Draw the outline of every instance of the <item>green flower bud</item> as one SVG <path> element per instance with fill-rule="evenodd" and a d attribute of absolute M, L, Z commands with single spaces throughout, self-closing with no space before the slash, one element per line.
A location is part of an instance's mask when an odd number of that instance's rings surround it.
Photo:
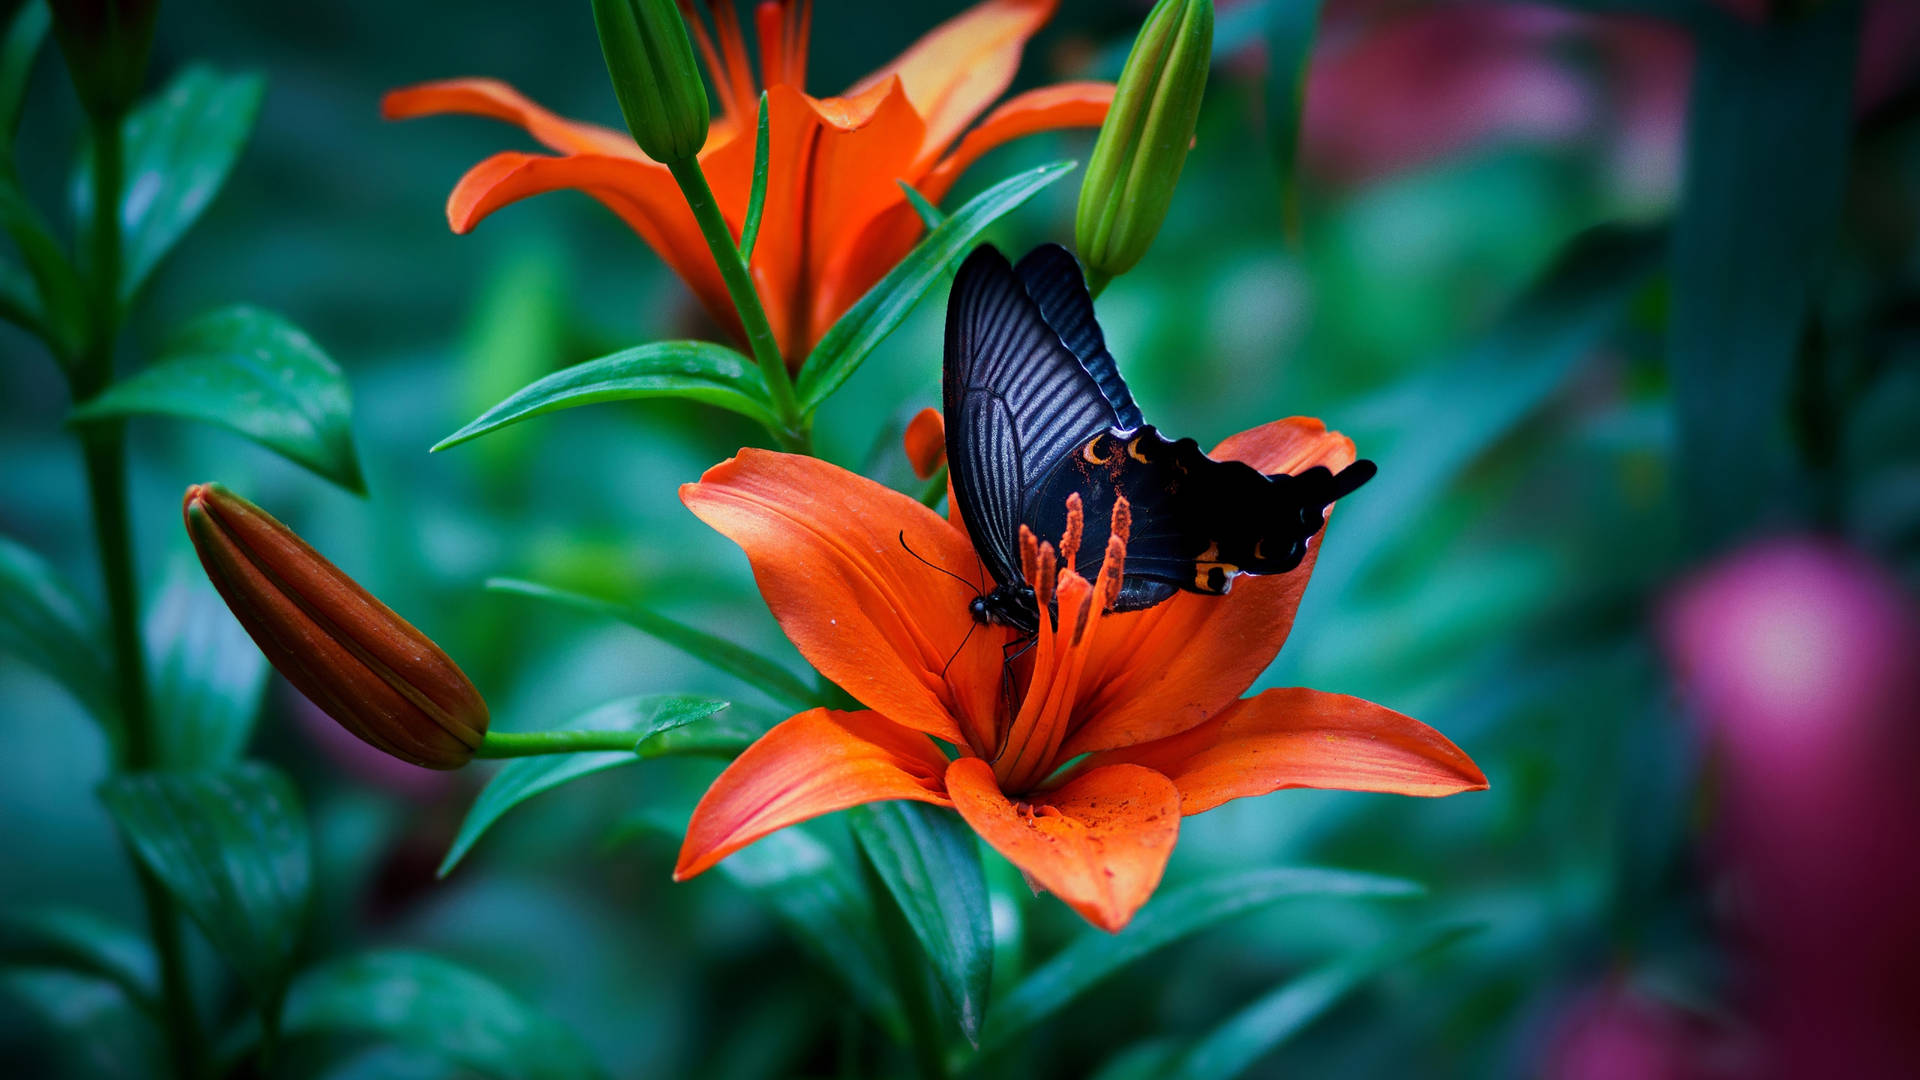
<path fill-rule="evenodd" d="M 1208 73 L 1213 35 L 1212 0 L 1159 0 L 1148 16 L 1124 66 L 1109 114 L 1101 129 L 1082 186 L 1076 216 L 1075 236 L 1078 253 L 1096 293 L 1112 278 L 1132 268 L 1144 254 L 1163 221 L 1192 140 Z"/>
<path fill-rule="evenodd" d="M 399 759 L 430 769 L 456 769 L 466 764 L 484 739 L 489 720 L 487 706 L 467 676 L 440 648 L 263 510 L 215 483 L 189 488 L 182 506 L 187 530 L 207 575 L 239 622 L 276 669 L 315 705 L 363 741 Z"/>
<path fill-rule="evenodd" d="M 117 121 L 137 98 L 143 80 L 157 15 L 158 0 L 50 0 L 53 28 L 78 94 L 89 115 L 100 121 Z"/>
<path fill-rule="evenodd" d="M 670 164 L 692 159 L 706 142 L 710 118 L 709 103 L 684 22 L 674 0 L 593 0 L 595 21 L 607 67 L 627 126 L 641 149 L 654 160 Z"/>

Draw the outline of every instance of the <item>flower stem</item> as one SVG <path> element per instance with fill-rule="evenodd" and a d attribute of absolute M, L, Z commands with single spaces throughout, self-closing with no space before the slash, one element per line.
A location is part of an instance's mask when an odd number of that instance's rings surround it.
<path fill-rule="evenodd" d="M 108 609 L 119 715 L 118 768 L 124 771 L 147 770 L 158 765 L 157 745 L 146 692 L 140 616 L 129 516 L 124 428 L 118 421 L 89 425 L 81 437 L 97 546 Z M 93 129 L 92 217 L 89 240 L 89 315 L 86 343 L 73 369 L 71 386 L 75 402 L 88 400 L 113 381 L 115 344 L 120 324 L 121 232 L 120 206 L 123 181 L 123 141 L 118 119 L 97 121 Z M 186 1080 L 203 1073 L 204 1043 L 186 969 L 177 909 L 163 885 L 137 859 L 133 860 L 160 969 L 166 1018 L 165 1033 L 176 1076 Z"/>
<path fill-rule="evenodd" d="M 746 264 L 696 159 L 690 158 L 668 164 L 706 240 L 739 317 L 754 358 L 761 371 L 783 429 L 772 432 L 785 449 L 811 454 L 811 436 L 806 419 L 802 416 L 795 397 L 792 382 Z"/>
<path fill-rule="evenodd" d="M 607 751 L 634 751 L 643 736 L 635 731 L 577 731 L 563 730 L 544 732 L 488 732 L 475 752 L 477 758 L 510 758 L 554 754 Z"/>

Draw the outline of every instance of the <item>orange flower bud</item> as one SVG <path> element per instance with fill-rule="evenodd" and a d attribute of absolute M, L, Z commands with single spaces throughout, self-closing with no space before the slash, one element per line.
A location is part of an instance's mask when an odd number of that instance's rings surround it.
<path fill-rule="evenodd" d="M 318 707 L 365 742 L 397 758 L 426 768 L 455 769 L 468 763 L 489 726 L 487 706 L 467 676 L 440 648 L 263 510 L 215 483 L 189 487 L 183 509 L 186 527 L 205 570 L 232 612 L 276 669 Z"/>

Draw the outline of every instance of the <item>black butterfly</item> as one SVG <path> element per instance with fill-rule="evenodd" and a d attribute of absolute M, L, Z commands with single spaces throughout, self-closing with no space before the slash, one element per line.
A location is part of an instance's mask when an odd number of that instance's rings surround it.
<path fill-rule="evenodd" d="M 1359 460 L 1336 474 L 1317 466 L 1296 474 L 1264 475 L 1245 463 L 1208 458 L 1193 439 L 1170 440 L 1145 423 L 1104 343 L 1078 263 L 1064 248 L 1049 243 L 1034 250 L 1014 268 L 992 245 L 981 245 L 964 262 L 951 289 L 947 317 L 943 387 L 947 450 L 956 500 L 976 550 L 996 584 L 969 605 L 974 619 L 1033 635 L 1039 628 L 1038 604 L 1020 569 L 1019 528 L 1024 523 L 1039 537 L 1058 538 L 1065 532 L 1068 495 L 1078 492 L 1085 512 L 1077 566 L 1091 580 L 1105 556 L 1116 493 L 1132 504 L 1123 580 L 1113 610 L 1140 610 L 1167 599 L 1180 589 L 1220 596 L 1238 573 L 1283 573 L 1298 567 L 1331 502 L 1352 492 L 1375 474 L 1373 462 Z"/>

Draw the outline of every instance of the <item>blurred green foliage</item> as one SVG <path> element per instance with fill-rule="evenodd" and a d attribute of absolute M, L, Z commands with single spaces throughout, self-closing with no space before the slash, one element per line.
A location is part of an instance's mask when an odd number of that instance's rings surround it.
<path fill-rule="evenodd" d="M 1665 589 L 1707 552 L 1762 525 L 1843 533 L 1920 584 L 1920 118 L 1913 83 L 1849 116 L 1848 51 L 1819 58 L 1804 142 L 1751 128 L 1750 85 L 1795 102 L 1794 76 L 1707 48 L 1694 89 L 1691 179 L 1622 177 L 1613 116 L 1629 94 L 1593 57 L 1556 58 L 1603 118 L 1567 139 L 1489 138 L 1365 180 L 1316 173 L 1309 135 L 1298 182 L 1278 174 L 1267 110 L 1282 99 L 1247 55 L 1262 27 L 1223 3 L 1219 62 L 1170 218 L 1147 258 L 1100 298 L 1109 342 L 1155 423 L 1206 443 L 1280 415 L 1313 414 L 1354 436 L 1382 476 L 1340 511 L 1292 640 L 1260 685 L 1308 685 L 1378 700 L 1440 728 L 1485 767 L 1489 793 L 1436 802 L 1305 791 L 1237 802 L 1185 822 L 1166 888 L 1246 867 L 1316 864 L 1408 878 L 1428 891 L 1389 903 L 1333 897 L 1261 906 L 1118 973 L 984 1061 L 980 1076 L 1146 1075 L 1182 1054 L 1245 1055 L 1255 1075 L 1525 1074 L 1570 994 L 1625 972 L 1681 1003 L 1712 1001 L 1724 977 L 1695 868 L 1698 751 L 1676 711 L 1649 630 Z M 186 484 L 216 478 L 268 507 L 458 658 L 511 730 L 551 726 L 622 695 L 711 695 L 769 722 L 787 703 L 623 626 L 482 588 L 501 574 L 633 603 L 802 670 L 759 598 L 740 553 L 681 508 L 676 487 L 765 433 L 732 413 L 669 401 L 601 406 L 538 419 L 432 456 L 427 449 L 541 374 L 648 340 L 713 336 L 685 289 L 607 212 L 577 195 L 529 200 L 460 238 L 445 229 L 444 197 L 465 167 L 521 137 L 485 120 L 383 125 L 379 94 L 412 81 L 467 74 L 502 77 L 561 114 L 619 125 L 587 13 L 496 3 L 229 5 L 185 0 L 162 7 L 151 71 L 169 75 L 193 60 L 266 78 L 259 126 L 222 194 L 131 310 L 130 349 L 158 358 L 168 326 L 229 301 L 285 312 L 347 372 L 365 500 L 224 431 L 135 420 L 132 486 L 139 572 L 150 597 L 192 560 L 174 508 Z M 290 990 L 289 1036 L 355 983 L 446 986 L 494 1002 L 424 951 L 478 971 L 567 1026 L 618 1077 L 836 1075 L 883 1069 L 888 1051 L 861 1036 L 833 970 L 782 925 L 807 918 L 759 896 L 752 865 L 671 885 L 673 833 L 719 764 L 675 754 L 579 780 L 506 814 L 445 881 L 434 875 L 483 776 L 405 771 L 349 742 L 272 676 L 252 751 L 292 775 L 311 829 L 310 953 L 397 949 L 311 971 Z M 108 765 L 107 738 L 57 684 L 0 655 L 0 911 L 74 905 L 138 926 L 131 872 L 95 790 Z M 0 326 L 0 526 L 97 601 L 83 482 L 59 375 L 24 334 Z M 820 453 L 907 486 L 896 448 L 904 418 L 938 399 L 940 303 L 919 308 L 819 412 Z M 82 977 L 38 972 L 6 976 L 0 1047 L 27 1068 L 107 1076 L 148 1038 Z M 820 4 L 810 83 L 816 91 L 849 83 L 957 5 Z M 56 62 L 42 58 L 20 132 L 17 170 L 40 207 L 65 207 L 81 112 Z M 989 858 L 996 994 L 1088 928 Z M 1071 0 L 1029 52 L 1022 85 L 1050 81 L 1125 46 L 1140 10 Z M 488 1047 L 401 1044 L 311 1056 L 313 1075 L 441 1076 L 496 1066 Z M 1067 237 L 1078 179 L 1068 178 L 989 231 L 1008 250 Z M 994 153 L 944 205 L 950 211 L 1000 177 L 1090 149 L 1080 134 L 1036 137 Z M 1221 1023 L 1251 1007 L 1313 1011 L 1275 1054 Z M 1443 950 L 1416 955 L 1422 933 L 1463 922 L 1483 928 Z M 1382 974 L 1346 987 L 1336 956 L 1378 956 Z M 1739 425 L 1768 425 L 1790 403 L 1762 463 Z M 1755 293 L 1736 288 L 1738 273 L 1770 258 L 1780 271 Z M 213 947 L 195 939 L 192 966 L 211 995 Z M 834 826 L 780 844 L 847 844 Z M 418 1017 L 368 1023 L 381 1042 Z M 526 1047 L 573 1044 L 541 1027 Z M 53 1041 L 38 1001 L 68 1034 Z"/>

